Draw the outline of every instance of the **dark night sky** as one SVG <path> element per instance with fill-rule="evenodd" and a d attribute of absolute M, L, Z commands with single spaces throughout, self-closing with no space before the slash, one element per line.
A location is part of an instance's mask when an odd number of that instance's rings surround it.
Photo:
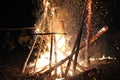
<path fill-rule="evenodd" d="M 111 14 L 112 22 L 112 26 L 115 26 L 111 29 L 115 30 L 120 31 L 120 1 L 118 0 L 113 0 L 113 3 L 111 0 L 112 7 L 111 5 L 111 10 L 112 16 Z"/>
<path fill-rule="evenodd" d="M 30 0 L 7 0 L 9 1 L 5 0 L 2 0 L 0 3 L 0 11 L 1 9 L 0 14 L 0 27 L 10 27 L 8 28 L 13 27 L 29 27 L 33 26 L 33 22 L 35 22 L 31 19 L 33 18 L 32 13 L 32 1 Z"/>
<path fill-rule="evenodd" d="M 106 5 L 106 7 L 105 7 L 108 11 L 108 16 L 106 20 L 106 24 L 107 23 L 109 27 L 109 31 L 113 32 L 118 31 L 120 31 L 120 26 L 119 28 L 120 24 L 120 0 L 100 0 L 100 1 L 105 3 Z M 108 20 L 107 21 L 107 19 L 108 19 Z"/>

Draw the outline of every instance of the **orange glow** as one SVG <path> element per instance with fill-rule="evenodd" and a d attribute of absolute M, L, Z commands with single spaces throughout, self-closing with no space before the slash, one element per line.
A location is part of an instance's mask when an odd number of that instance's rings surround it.
<path fill-rule="evenodd" d="M 40 53 L 40 55 L 39 59 L 36 59 L 38 60 L 34 62 L 29 64 L 28 67 L 32 67 L 36 66 L 35 69 L 36 70 L 34 70 L 29 73 L 34 73 L 34 74 L 38 72 L 41 73 L 43 73 L 48 70 L 52 67 L 57 63 L 61 61 L 71 54 L 71 50 L 67 44 L 66 40 L 67 40 L 66 36 L 65 35 L 57 34 L 52 34 L 52 36 L 50 35 L 52 37 L 51 41 L 48 41 L 47 45 L 48 49 L 48 51 L 43 52 L 45 53 Z M 64 26 L 64 22 L 63 20 L 58 18 L 58 16 L 56 19 L 56 8 L 52 6 L 48 0 L 43 0 L 44 8 L 44 12 L 42 20 L 41 18 L 41 23 L 39 24 L 44 24 L 48 18 L 46 17 L 48 17 L 48 13 L 50 13 L 51 19 L 50 19 L 51 21 L 50 26 L 49 24 L 50 30 L 48 30 L 52 33 L 64 33 L 65 28 Z M 89 38 L 90 34 L 91 24 L 92 8 L 92 0 L 88 0 L 87 11 L 88 9 L 87 22 L 86 24 L 87 28 L 87 38 Z M 87 44 L 89 44 L 96 40 L 99 36 L 103 34 L 103 32 L 107 31 L 108 27 L 106 27 L 108 26 L 104 27 L 99 31 L 98 31 L 97 35 L 93 36 L 91 40 L 90 41 L 89 39 Z M 66 62 L 61 65 L 62 66 L 57 67 L 57 76 L 62 77 L 62 73 L 64 73 L 66 69 L 67 64 L 67 60 Z M 84 70 L 80 68 L 81 65 L 84 66 L 86 65 L 84 60 L 82 61 L 80 61 L 76 63 L 80 65 L 78 66 L 80 67 L 76 66 L 76 72 L 79 71 L 77 72 L 81 72 Z M 72 76 L 73 74 L 73 64 L 70 65 L 70 70 L 68 71 L 68 75 Z M 41 28 L 39 28 L 34 32 L 39 33 L 40 33 Z M 54 69 L 51 73 L 51 77 L 53 75 L 55 75 L 55 71 Z M 61 80 L 65 78 L 63 78 L 57 78 L 54 80 Z M 52 49 L 51 47 L 51 43 L 53 42 Z M 50 56 L 51 52 L 52 54 L 52 56 Z M 49 35 L 45 35 L 48 36 L 49 36 Z M 41 45 L 40 47 L 42 47 Z M 52 60 L 51 58 L 52 57 Z"/>

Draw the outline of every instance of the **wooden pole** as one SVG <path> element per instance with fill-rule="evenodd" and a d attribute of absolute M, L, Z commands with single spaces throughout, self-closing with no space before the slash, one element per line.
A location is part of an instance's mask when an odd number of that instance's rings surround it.
<path fill-rule="evenodd" d="M 54 34 L 54 54 L 55 60 L 55 64 L 57 64 L 57 58 L 56 45 L 56 39 Z M 55 70 L 55 76 L 57 76 L 57 67 Z"/>
<path fill-rule="evenodd" d="M 75 54 L 75 57 L 73 67 L 73 74 L 75 75 L 76 68 L 78 55 L 79 51 L 81 38 L 82 34 L 83 26 L 85 25 L 82 25 L 80 30 L 80 34 L 78 35 L 80 35 L 78 40 L 77 47 Z"/>
<path fill-rule="evenodd" d="M 89 42 L 90 38 L 90 34 L 91 26 L 91 22 L 92 8 L 92 0 L 88 0 L 87 3 L 87 7 L 88 13 L 87 18 L 86 27 L 87 31 L 86 42 L 85 55 L 85 59 L 86 67 L 89 67 L 90 66 L 89 53 L 89 44 L 90 40 Z"/>
<path fill-rule="evenodd" d="M 51 35 L 56 34 L 63 35 L 67 35 L 67 33 L 58 33 L 52 32 L 54 33 L 37 33 L 24 35 L 20 35 L 19 37 L 25 36 L 38 35 Z"/>
<path fill-rule="evenodd" d="M 44 40 L 40 40 L 40 45 L 38 47 L 39 49 L 35 63 L 34 70 L 35 73 L 37 62 L 38 61 L 40 54 L 42 45 L 42 41 Z"/>
<path fill-rule="evenodd" d="M 38 36 L 36 36 L 31 49 L 24 63 L 21 73 L 24 73 L 27 63 L 32 53 L 34 47 L 37 40 Z"/>
<path fill-rule="evenodd" d="M 78 41 L 78 36 L 75 42 L 75 44 L 71 53 L 71 56 L 68 58 L 69 60 L 65 71 L 65 78 L 67 76 L 67 73 L 68 73 L 71 64 L 71 61 L 74 54 L 75 53 L 76 46 Z M 79 35 L 78 35 L 79 36 Z"/>
<path fill-rule="evenodd" d="M 84 10 L 83 9 L 82 24 L 81 24 L 81 28 L 79 29 L 79 32 L 73 50 L 72 50 L 71 56 L 72 54 L 76 54 L 76 58 L 75 59 L 77 60 L 77 56 L 78 54 L 75 53 L 79 52 L 79 48 L 78 47 L 80 46 L 80 40 L 81 40 L 82 30 L 84 25 L 85 16 L 86 16 L 86 4 L 88 3 L 85 1 Z M 65 78 L 67 76 L 67 73 L 68 73 L 71 64 L 72 57 L 70 58 L 67 65 L 67 67 L 65 72 Z M 76 60 L 74 65 L 74 70 L 76 65 L 75 64 L 76 64 Z M 75 49 L 78 51 L 76 52 Z M 77 48 L 77 49 L 76 48 Z"/>
<path fill-rule="evenodd" d="M 51 43 L 50 52 L 49 65 L 49 70 L 51 67 L 52 62 L 52 58 L 53 46 L 53 33 L 51 36 Z"/>

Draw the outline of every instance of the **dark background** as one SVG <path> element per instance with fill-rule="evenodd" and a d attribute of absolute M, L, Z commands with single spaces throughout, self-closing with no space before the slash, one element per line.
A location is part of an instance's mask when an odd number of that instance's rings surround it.
<path fill-rule="evenodd" d="M 106 42 L 108 46 L 108 50 L 109 54 L 112 54 L 116 56 L 118 60 L 119 59 L 120 61 L 120 0 L 101 0 L 106 3 L 107 6 L 106 7 L 109 11 L 108 18 L 110 19 L 106 21 L 107 24 L 109 28 L 107 33 L 106 34 Z"/>
<path fill-rule="evenodd" d="M 5 27 L 3 28 L 8 27 L 6 28 L 10 27 L 8 28 L 15 27 L 29 27 L 33 26 L 34 22 L 32 12 L 32 1 L 30 0 L 2 0 L 0 3 L 0 27 Z"/>

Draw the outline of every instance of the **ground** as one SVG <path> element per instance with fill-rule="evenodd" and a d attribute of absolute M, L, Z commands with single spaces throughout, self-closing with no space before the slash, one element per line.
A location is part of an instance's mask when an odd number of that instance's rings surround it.
<path fill-rule="evenodd" d="M 25 54 L 18 54 L 20 55 L 16 54 L 11 54 L 8 56 L 1 56 L 0 61 L 0 80 L 37 80 L 33 78 L 35 77 L 30 77 L 29 75 L 21 74 L 20 72 L 21 70 L 26 57 Z M 99 73 L 98 77 L 99 78 L 95 80 L 120 80 L 120 62 L 117 60 L 113 61 L 112 59 L 112 61 L 106 60 L 99 62 L 94 62 L 94 66 L 93 66 L 93 62 L 91 66 L 92 67 L 94 67 L 98 69 L 99 69 L 101 73 Z"/>

